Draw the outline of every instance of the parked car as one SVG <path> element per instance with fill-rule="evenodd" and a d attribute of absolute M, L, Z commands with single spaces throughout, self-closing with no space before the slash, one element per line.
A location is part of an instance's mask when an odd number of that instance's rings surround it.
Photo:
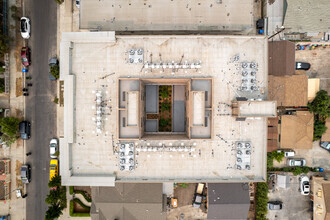
<path fill-rule="evenodd" d="M 309 63 L 303 62 L 296 62 L 296 70 L 309 70 L 311 65 Z"/>
<path fill-rule="evenodd" d="M 329 151 L 327 152 L 330 152 L 330 142 L 320 141 L 320 146 L 325 149 Z"/>
<path fill-rule="evenodd" d="M 194 208 L 200 208 L 201 206 L 202 200 L 202 196 L 198 194 L 196 194 L 195 199 L 193 205 Z"/>
<path fill-rule="evenodd" d="M 58 59 L 55 57 L 54 57 L 50 59 L 49 62 L 49 68 L 50 66 L 49 75 L 49 79 L 52 80 L 56 80 L 56 78 L 52 75 L 50 69 L 51 71 L 51 67 L 58 65 Z"/>
<path fill-rule="evenodd" d="M 20 20 L 20 26 L 21 36 L 25 39 L 29 39 L 30 37 L 30 19 L 26 17 L 22 17 Z"/>
<path fill-rule="evenodd" d="M 280 201 L 270 201 L 266 204 L 268 204 L 268 210 L 281 210 L 282 208 L 282 202 Z"/>
<path fill-rule="evenodd" d="M 58 150 L 58 140 L 56 138 L 52 138 L 54 139 L 51 139 L 50 143 L 49 147 L 50 145 L 50 157 L 53 158 L 57 158 L 57 154 L 56 153 Z"/>
<path fill-rule="evenodd" d="M 21 51 L 21 55 L 22 65 L 26 67 L 28 67 L 29 66 L 31 62 L 30 59 L 30 49 L 27 47 L 22 47 Z"/>
<path fill-rule="evenodd" d="M 58 160 L 56 159 L 52 159 L 50 162 L 50 173 L 49 180 L 51 181 L 54 177 L 58 175 Z"/>
<path fill-rule="evenodd" d="M 284 152 L 284 156 L 287 157 L 291 157 L 295 156 L 295 152 L 293 150 L 289 149 L 282 149 L 277 151 L 278 153 L 283 152 Z"/>
<path fill-rule="evenodd" d="M 196 208 L 200 208 L 202 201 L 203 197 L 204 185 L 206 185 L 202 183 L 198 183 L 196 190 L 195 197 L 193 204 L 193 207 Z"/>
<path fill-rule="evenodd" d="M 301 159 L 293 158 L 288 158 L 287 161 L 287 165 L 290 166 L 305 166 L 306 164 L 306 163 L 305 159 L 299 158 Z"/>
<path fill-rule="evenodd" d="M 304 176 L 299 177 L 300 184 L 299 191 L 300 191 L 302 195 L 309 195 L 310 191 L 310 186 L 309 179 L 308 177 L 304 175 Z"/>
<path fill-rule="evenodd" d="M 21 168 L 21 179 L 23 183 L 23 184 L 27 184 L 27 183 L 31 182 L 31 167 L 28 165 L 22 165 Z"/>
<path fill-rule="evenodd" d="M 30 137 L 31 133 L 30 135 L 31 131 L 31 126 L 30 122 L 26 121 L 23 121 L 19 123 L 19 130 L 21 138 L 21 139 L 26 140 L 28 140 L 31 136 Z"/>

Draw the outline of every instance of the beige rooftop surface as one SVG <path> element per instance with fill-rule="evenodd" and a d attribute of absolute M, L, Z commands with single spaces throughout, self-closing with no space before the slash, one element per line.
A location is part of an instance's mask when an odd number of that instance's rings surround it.
<path fill-rule="evenodd" d="M 80 12 L 80 29 L 100 29 L 103 31 L 139 31 L 147 30 L 162 31 L 185 30 L 208 31 L 212 30 L 233 31 L 241 31 L 252 32 L 254 27 L 253 12 L 253 0 L 222 0 L 222 4 L 218 4 L 213 0 L 203 0 L 205 1 L 195 0 L 186 1 L 178 0 L 146 0 L 124 1 L 106 0 L 108 1 L 88 0 L 81 1 Z"/>
<path fill-rule="evenodd" d="M 278 106 L 306 106 L 307 104 L 309 81 L 307 75 L 302 75 L 282 76 L 278 76 L 268 75 L 268 100 L 272 100 L 277 101 Z"/>
<path fill-rule="evenodd" d="M 77 178 L 82 181 L 73 183 L 81 185 L 113 185 L 114 178 L 118 181 L 156 182 L 169 181 L 197 181 L 201 180 L 209 182 L 242 181 L 264 181 L 266 173 L 266 158 L 267 118 L 255 117 L 248 118 L 244 121 L 237 121 L 231 115 L 231 102 L 239 96 L 250 98 L 265 98 L 267 89 L 267 38 L 260 36 L 247 37 L 237 36 L 120 36 L 114 37 L 114 32 L 87 32 L 83 33 L 64 33 L 62 37 L 61 50 L 61 80 L 67 80 L 66 76 L 70 75 L 75 76 L 75 80 L 70 80 L 65 86 L 65 97 L 72 97 L 64 100 L 64 105 L 71 106 L 72 114 L 68 108 L 64 114 L 65 120 L 72 120 L 73 126 L 66 129 L 60 145 L 60 156 L 62 183 L 69 186 Z M 161 144 L 177 146 L 194 146 L 195 152 L 140 152 L 135 156 L 136 166 L 133 171 L 119 171 L 119 157 L 114 153 L 114 149 L 117 145 L 117 104 L 118 90 L 117 79 L 126 77 L 137 78 L 179 78 L 204 77 L 213 78 L 213 140 L 134 140 L 136 146 L 157 146 Z M 153 54 L 153 62 L 159 62 L 159 53 L 163 61 L 179 61 L 184 53 L 184 60 L 191 62 L 201 61 L 203 67 L 199 70 L 191 69 L 179 70 L 173 74 L 171 70 L 166 69 L 163 73 L 158 70 L 143 69 L 141 64 L 127 64 L 127 51 L 132 48 L 144 48 L 144 61 L 150 61 L 150 54 Z M 241 62 L 243 62 L 257 62 L 258 70 L 256 76 L 257 84 L 264 92 L 242 92 L 237 89 L 241 86 Z M 251 170 L 236 170 L 235 141 L 251 141 Z M 96 123 L 93 119 L 96 113 L 94 108 L 96 99 L 95 91 L 102 91 L 102 99 L 109 108 L 103 116 L 101 133 L 96 133 Z M 232 60 L 235 55 L 240 55 L 239 61 Z M 74 135 L 73 141 L 67 138 Z"/>
<path fill-rule="evenodd" d="M 313 140 L 313 127 L 314 119 L 313 114 L 307 111 L 297 111 L 295 115 L 283 115 L 281 118 L 281 139 L 280 144 L 281 148 L 306 149 L 312 148 Z"/>

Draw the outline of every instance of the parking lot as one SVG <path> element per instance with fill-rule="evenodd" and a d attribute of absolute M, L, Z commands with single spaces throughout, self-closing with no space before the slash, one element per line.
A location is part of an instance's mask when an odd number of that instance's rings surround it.
<path fill-rule="evenodd" d="M 320 78 L 320 89 L 326 90 L 329 94 L 330 92 L 330 76 L 329 72 L 330 64 L 329 60 L 330 58 L 330 47 L 323 48 L 322 47 L 312 50 L 307 49 L 303 50 L 298 50 L 295 55 L 296 57 L 296 61 L 306 62 L 310 62 L 311 66 L 310 70 L 306 71 L 306 73 L 309 77 L 310 78 Z"/>
<path fill-rule="evenodd" d="M 306 160 L 306 165 L 310 167 L 321 167 L 325 169 L 325 170 L 329 170 L 330 168 L 329 157 L 329 153 L 328 151 L 320 147 L 319 141 L 315 141 L 314 140 L 312 149 L 294 149 L 295 153 L 294 159 L 295 158 L 302 158 Z M 280 162 L 282 163 L 279 163 L 274 160 L 274 166 L 277 167 L 283 167 L 287 166 L 286 164 L 287 158 L 285 158 Z"/>
<path fill-rule="evenodd" d="M 312 219 L 313 214 L 312 209 L 312 202 L 309 196 L 304 196 L 298 191 L 299 187 L 299 181 L 298 176 L 290 176 L 290 182 L 287 189 L 283 189 L 276 186 L 275 192 L 268 192 L 269 201 L 274 201 L 278 200 L 283 202 L 282 210 L 269 210 L 267 216 L 268 219 L 291 220 L 297 220 L 295 219 L 303 220 L 307 220 Z"/>

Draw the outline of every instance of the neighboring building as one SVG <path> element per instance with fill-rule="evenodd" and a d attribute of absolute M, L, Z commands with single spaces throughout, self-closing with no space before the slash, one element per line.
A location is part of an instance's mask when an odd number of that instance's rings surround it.
<path fill-rule="evenodd" d="M 10 200 L 11 198 L 11 161 L 8 159 L 1 159 L 0 162 L 0 200 Z"/>
<path fill-rule="evenodd" d="M 268 62 L 268 71 L 269 75 L 280 76 L 293 75 L 295 72 L 295 43 L 288 41 L 271 41 L 268 45 L 268 50 L 269 50 L 268 54 L 269 58 Z"/>
<path fill-rule="evenodd" d="M 207 219 L 247 219 L 250 206 L 249 185 L 246 183 L 208 183 L 208 210 Z"/>
<path fill-rule="evenodd" d="M 320 90 L 320 79 L 318 78 L 309 78 L 308 81 L 308 101 L 310 102 L 316 97 L 316 93 Z"/>
<path fill-rule="evenodd" d="M 295 40 L 304 39 L 327 40 L 327 32 L 330 32 L 330 25 L 329 27 L 330 20 L 329 13 L 328 9 L 330 8 L 330 1 L 326 0 L 311 1 L 309 0 L 284 0 L 286 8 L 286 11 L 284 17 L 283 25 L 286 29 L 285 30 L 285 38 Z"/>
<path fill-rule="evenodd" d="M 325 179 L 324 177 L 317 177 L 313 176 L 312 178 L 311 185 L 311 197 L 313 201 L 313 219 L 316 220 L 329 220 L 330 218 L 330 181 Z"/>
<path fill-rule="evenodd" d="M 206 182 L 246 182 L 266 180 L 267 118 L 276 117 L 276 101 L 267 101 L 268 81 L 268 42 L 267 37 L 185 35 L 127 36 L 115 35 L 115 32 L 81 32 L 77 33 L 63 33 L 61 44 L 60 80 L 64 82 L 64 105 L 62 123 L 58 123 L 59 130 L 64 130 L 63 136 L 60 140 L 60 170 L 63 185 L 113 186 L 118 182 L 197 182 L 202 180 Z"/>
<path fill-rule="evenodd" d="M 274 76 L 270 75 L 268 82 L 268 100 L 272 100 L 277 101 L 278 106 L 290 107 L 299 106 L 307 106 L 308 98 L 308 76 L 306 75 L 279 76 Z"/>
<path fill-rule="evenodd" d="M 255 34 L 255 29 L 254 10 L 255 4 L 253 0 L 224 0 L 220 1 L 208 0 L 201 1 L 197 0 L 192 0 L 188 2 L 184 1 L 135 0 L 134 2 L 124 2 L 112 0 L 103 1 L 85 0 L 80 2 L 79 25 L 80 29 L 108 31 L 116 31 L 127 32 L 138 31 L 149 34 L 153 31 L 153 33 L 158 32 L 185 33 L 207 33 L 216 31 L 229 34 L 227 33 Z"/>
<path fill-rule="evenodd" d="M 306 149 L 311 149 L 313 145 L 313 130 L 314 118 L 313 114 L 307 111 L 297 111 L 292 115 L 281 115 L 281 123 L 280 146 L 281 148 Z"/>
<path fill-rule="evenodd" d="M 162 195 L 163 186 L 162 184 L 148 183 L 141 184 L 131 183 L 119 183 L 114 187 L 92 187 L 92 194 L 91 219 L 94 220 L 134 219 L 155 220 L 166 220 L 166 196 Z"/>
<path fill-rule="evenodd" d="M 271 152 L 278 149 L 279 147 L 278 136 L 279 138 L 278 125 L 278 117 L 274 117 L 276 118 L 269 118 L 268 121 L 268 127 L 267 144 L 267 152 Z"/>

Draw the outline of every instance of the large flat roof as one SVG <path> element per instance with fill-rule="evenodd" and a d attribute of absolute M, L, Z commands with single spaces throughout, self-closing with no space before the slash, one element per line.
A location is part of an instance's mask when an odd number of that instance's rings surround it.
<path fill-rule="evenodd" d="M 215 0 L 210 0 L 198 1 L 200 0 L 180 1 L 138 0 L 125 2 L 112 0 L 103 1 L 85 0 L 80 2 L 80 29 L 99 29 L 103 31 L 143 31 L 150 30 L 157 31 L 184 31 L 188 30 L 193 31 L 241 31 L 247 33 L 255 33 L 255 25 L 253 16 L 254 8 L 253 0 L 222 0 L 220 5 Z"/>
<path fill-rule="evenodd" d="M 64 80 L 64 119 L 65 123 L 64 137 L 60 139 L 60 157 L 62 181 L 64 185 L 113 185 L 115 180 L 125 182 L 141 182 L 186 181 L 227 182 L 265 181 L 266 176 L 266 160 L 267 118 L 261 117 L 250 117 L 243 121 L 237 121 L 231 114 L 230 103 L 238 97 L 245 97 L 249 99 L 265 99 L 267 95 L 267 38 L 262 36 L 245 37 L 240 36 L 115 36 L 115 32 L 81 32 L 79 33 L 63 33 L 61 45 L 61 80 Z M 157 146 L 163 144 L 167 146 L 188 146 L 196 149 L 191 152 L 173 152 L 169 151 L 141 152 L 135 156 L 136 166 L 133 171 L 120 171 L 118 154 L 113 153 L 118 144 L 117 134 L 118 78 L 129 78 L 133 79 L 150 78 L 213 78 L 213 103 L 212 110 L 214 139 L 208 140 L 142 140 L 126 141 L 135 143 L 136 147 Z M 159 53 L 163 61 L 179 61 L 184 53 L 184 60 L 191 62 L 202 61 L 201 69 L 177 70 L 173 75 L 171 69 L 167 69 L 162 72 L 158 70 L 143 69 L 143 64 L 127 64 L 128 55 L 127 51 L 133 48 L 144 48 L 144 61 L 150 61 L 150 54 L 153 54 L 153 62 L 159 61 Z M 258 70 L 256 76 L 258 91 L 252 91 L 244 92 L 240 90 L 242 77 L 241 62 L 255 62 Z M 236 141 L 247 141 L 251 143 L 251 168 L 247 170 L 239 170 L 235 168 L 237 159 L 235 149 Z M 97 94 L 100 90 L 102 94 L 102 102 L 105 106 L 100 134 L 97 130 Z"/>

